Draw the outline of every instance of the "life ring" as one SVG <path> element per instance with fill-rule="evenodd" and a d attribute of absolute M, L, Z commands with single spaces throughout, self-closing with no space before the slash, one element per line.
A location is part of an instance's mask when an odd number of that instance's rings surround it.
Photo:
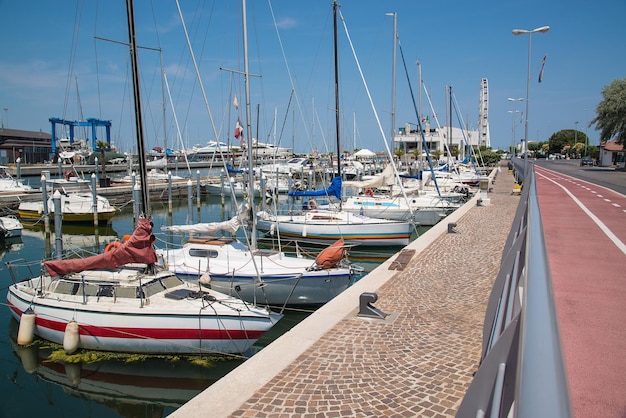
<path fill-rule="evenodd" d="M 104 252 L 108 252 L 113 250 L 115 248 L 123 246 L 121 245 L 123 244 L 119 241 L 112 241 L 105 247 Z"/>
<path fill-rule="evenodd" d="M 373 189 L 369 188 L 367 190 L 366 188 L 365 195 L 369 197 L 373 197 L 374 195 Z"/>
<path fill-rule="evenodd" d="M 314 199 L 310 199 L 307 204 L 307 208 L 310 210 L 316 209 L 317 207 L 317 203 Z"/>

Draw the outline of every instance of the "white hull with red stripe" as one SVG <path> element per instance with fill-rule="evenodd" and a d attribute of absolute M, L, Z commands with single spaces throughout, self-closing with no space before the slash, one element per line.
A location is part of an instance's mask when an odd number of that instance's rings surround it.
<path fill-rule="evenodd" d="M 140 266 L 128 267 L 118 269 L 85 271 L 56 277 L 45 275 L 13 284 L 9 288 L 7 300 L 14 317 L 19 321 L 23 313 L 30 308 L 35 314 L 35 335 L 62 345 L 67 324 L 74 320 L 79 326 L 79 348 L 95 350 L 155 354 L 243 353 L 283 316 L 246 303 L 240 300 L 184 281 L 167 271 L 147 275 Z"/>

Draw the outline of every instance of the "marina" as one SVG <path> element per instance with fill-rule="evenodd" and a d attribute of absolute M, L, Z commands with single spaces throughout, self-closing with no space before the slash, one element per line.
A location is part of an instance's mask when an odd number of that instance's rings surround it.
<path fill-rule="evenodd" d="M 13 400 L 3 407 L 3 411 L 17 417 L 40 411 L 52 417 L 63 416 L 65 410 L 83 411 L 79 414 L 97 417 L 125 417 L 136 416 L 137 411 L 154 416 L 166 416 L 175 410 L 266 345 L 311 314 L 315 309 L 285 309 L 283 318 L 242 357 L 225 358 L 208 356 L 188 359 L 170 356 L 160 357 L 124 356 L 72 363 L 49 359 L 50 353 L 63 348 L 44 343 L 24 348 L 16 345 L 17 324 L 6 305 L 0 313 L 0 319 L 4 325 L 2 357 L 6 375 L 14 375 L 14 382 L 4 380 L 3 391 Z M 63 249 L 69 255 L 89 256 L 102 251 L 112 241 L 132 232 L 134 219 L 132 205 L 125 205 L 108 223 L 99 225 L 98 230 L 89 224 L 63 224 L 62 231 Z M 11 279 L 5 263 L 42 260 L 54 258 L 57 236 L 54 231 L 47 238 L 42 224 L 26 226 L 20 239 L 0 241 L 5 294 Z M 188 224 L 189 211 L 187 199 L 174 199 L 171 216 L 167 201 L 154 202 L 153 217 L 156 246 L 160 248 L 175 247 L 181 243 L 182 235 L 163 230 L 164 225 Z M 232 219 L 238 208 L 227 199 L 223 206 L 221 197 L 202 195 L 200 207 L 193 203 L 191 224 Z M 388 249 L 365 249 L 358 246 L 349 250 L 349 259 L 369 272 L 394 253 Z M 301 250 L 312 258 L 321 248 L 312 246 Z M 285 243 L 284 251 L 295 257 L 296 247 Z M 273 244 L 271 239 L 260 239 L 259 245 L 271 248 Z M 33 265 L 33 274 L 42 266 Z M 35 397 L 38 401 L 33 401 L 32 393 L 40 394 Z"/>

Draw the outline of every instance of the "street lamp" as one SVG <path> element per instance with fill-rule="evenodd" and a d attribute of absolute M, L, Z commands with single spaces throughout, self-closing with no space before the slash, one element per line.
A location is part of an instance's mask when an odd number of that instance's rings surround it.
<path fill-rule="evenodd" d="M 590 109 L 585 109 L 585 158 L 587 155 L 587 143 L 589 142 L 589 138 L 587 135 L 587 128 L 589 125 L 589 120 L 587 116 L 587 110 L 589 110 Z"/>
<path fill-rule="evenodd" d="M 515 122 L 516 114 L 520 112 L 517 110 L 512 111 L 511 109 L 507 112 L 512 114 L 512 145 L 510 151 L 513 152 L 516 148 L 515 144 L 516 132 Z"/>
<path fill-rule="evenodd" d="M 517 36 L 517 35 L 528 34 L 528 55 L 527 78 L 526 104 L 525 125 L 525 130 L 524 141 L 526 141 L 526 147 L 523 147 L 524 153 L 524 179 L 527 174 L 527 153 L 526 149 L 528 140 L 528 132 L 529 110 L 530 75 L 531 49 L 531 39 L 533 33 L 543 33 L 547 32 L 551 28 L 548 26 L 541 26 L 543 27 L 536 28 L 532 30 L 516 29 L 512 30 L 512 33 Z"/>
<path fill-rule="evenodd" d="M 513 133 L 512 144 L 515 148 L 516 129 L 514 121 L 515 121 L 515 113 L 518 113 L 517 108 L 517 103 L 514 103 L 514 111 L 508 111 L 508 112 L 513 114 Z M 509 98 L 506 100 L 514 102 L 523 101 L 524 101 L 524 98 Z"/>
<path fill-rule="evenodd" d="M 576 121 L 575 124 L 575 139 L 574 143 L 575 147 L 577 143 L 577 134 L 578 130 L 577 128 L 579 121 Z"/>
<path fill-rule="evenodd" d="M 4 122 L 3 127 L 9 128 L 8 119 L 8 110 L 9 110 L 8 108 L 4 108 L 5 114 L 5 124 Z M 4 126 L 5 125 L 7 126 Z"/>

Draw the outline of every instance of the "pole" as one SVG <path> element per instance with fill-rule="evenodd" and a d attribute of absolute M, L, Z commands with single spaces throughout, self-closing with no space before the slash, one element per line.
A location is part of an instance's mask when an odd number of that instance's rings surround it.
<path fill-rule="evenodd" d="M 527 175 L 527 154 L 528 132 L 529 110 L 529 103 L 530 81 L 530 74 L 531 52 L 531 45 L 532 31 L 528 33 L 528 48 L 527 71 L 527 79 L 526 100 L 525 129 L 524 140 L 522 143 L 523 147 L 524 166 L 523 183 Z"/>
<path fill-rule="evenodd" d="M 526 177 L 527 173 L 527 153 L 528 135 L 529 113 L 529 105 L 530 83 L 530 69 L 531 57 L 532 33 L 539 32 L 543 33 L 547 32 L 551 28 L 548 26 L 544 26 L 531 30 L 515 29 L 511 32 L 515 35 L 528 34 L 528 48 L 527 71 L 526 105 L 525 126 L 525 130 L 523 143 L 524 161 L 524 170 L 523 176 Z"/>

